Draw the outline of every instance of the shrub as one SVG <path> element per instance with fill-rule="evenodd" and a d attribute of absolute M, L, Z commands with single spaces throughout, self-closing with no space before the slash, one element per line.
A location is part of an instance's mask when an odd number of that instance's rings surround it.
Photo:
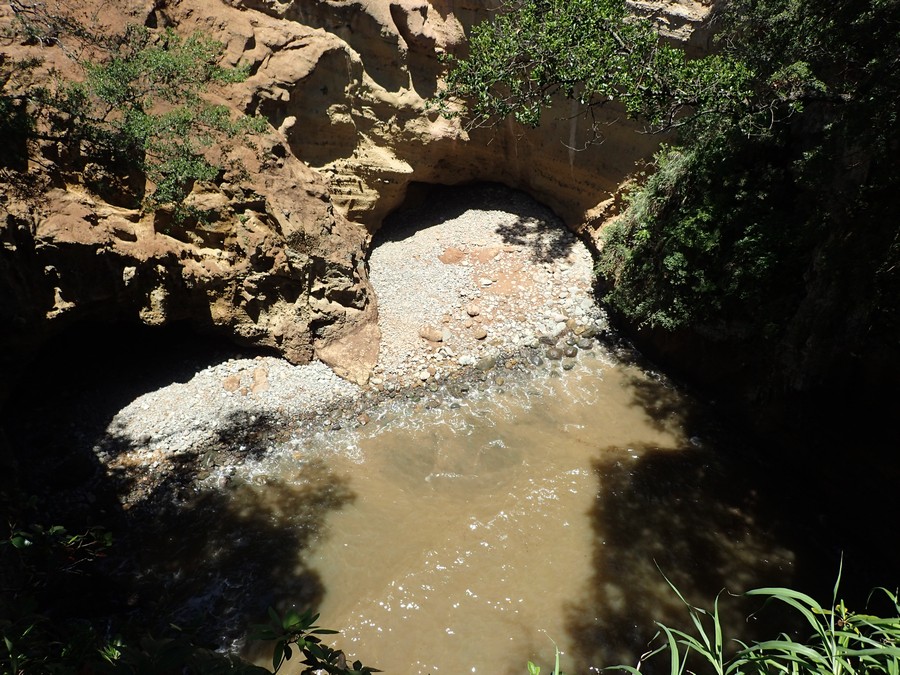
<path fill-rule="evenodd" d="M 41 85 L 21 72 L 35 73 L 41 64 L 34 60 L 8 64 L 17 75 L 0 78 L 0 111 L 13 111 L 19 116 L 4 115 L 3 136 L 17 135 L 56 144 L 50 159 L 63 168 L 79 170 L 94 162 L 102 166 L 117 180 L 137 170 L 155 185 L 143 202 L 147 208 L 180 204 L 195 182 L 210 181 L 216 177 L 229 144 L 265 130 L 267 122 L 259 116 L 233 116 L 225 106 L 213 105 L 202 97 L 209 85 L 235 83 L 247 78 L 247 67 L 230 68 L 217 65 L 223 45 L 198 32 L 184 38 L 171 30 L 156 33 L 140 26 L 130 26 L 118 41 L 110 42 L 93 37 L 95 59 L 78 61 L 84 77 L 74 82 L 52 73 Z M 22 21 L 26 38 L 41 25 Z M 85 28 L 78 27 L 77 35 L 91 35 Z M 28 120 L 18 119 L 27 113 Z M 210 153 L 216 144 L 217 154 Z"/>

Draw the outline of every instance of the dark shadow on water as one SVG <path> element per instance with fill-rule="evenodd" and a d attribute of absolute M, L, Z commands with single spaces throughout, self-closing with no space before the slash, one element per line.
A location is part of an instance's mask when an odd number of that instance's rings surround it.
<path fill-rule="evenodd" d="M 687 630 L 691 627 L 686 610 L 663 575 L 694 604 L 709 608 L 723 588 L 735 594 L 753 587 L 787 583 L 793 575 L 793 551 L 781 543 L 777 523 L 765 509 L 755 484 L 730 474 L 713 453 L 698 449 L 667 449 L 633 447 L 636 460 L 619 448 L 604 448 L 594 466 L 599 488 L 590 515 L 595 530 L 593 578 L 587 597 L 569 608 L 569 627 L 576 649 L 577 672 L 585 672 L 589 667 L 621 664 L 636 665 L 637 658 L 648 649 L 658 621 Z M 744 619 L 749 612 L 746 605 L 724 594 L 719 607 L 732 635 L 750 638 Z M 663 672 L 668 663 L 652 662 L 641 669 L 645 672 Z"/>
<path fill-rule="evenodd" d="M 699 407 L 687 402 L 685 393 L 677 388 L 673 383 L 663 376 L 652 372 L 645 371 L 645 376 L 639 377 L 634 375 L 628 376 L 626 380 L 634 399 L 632 405 L 644 409 L 652 425 L 662 432 L 682 428 L 688 431 L 690 436 L 697 436 L 698 432 L 711 429 L 712 420 L 707 417 L 705 421 L 699 419 Z"/>
<path fill-rule="evenodd" d="M 118 326 L 93 327 L 58 340 L 30 369 L 2 417 L 13 472 L 3 475 L 3 497 L 14 494 L 33 497 L 29 504 L 12 504 L 7 515 L 18 520 L 64 525 L 71 533 L 98 524 L 113 532 L 115 543 L 91 575 L 47 593 L 41 611 L 52 617 L 76 617 L 93 623 L 99 631 L 127 632 L 129 625 L 141 635 L 163 636 L 173 622 L 213 647 L 228 646 L 254 622 L 265 620 L 266 607 L 315 608 L 326 593 L 318 574 L 304 563 L 304 555 L 323 534 L 326 514 L 351 502 L 354 497 L 343 478 L 334 474 L 324 462 L 304 458 L 297 461 L 295 475 L 247 480 L 227 477 L 216 465 L 262 454 L 282 429 L 273 420 L 248 408 L 221 421 L 216 433 L 180 454 L 162 459 L 170 470 L 146 481 L 157 469 L 148 465 L 129 473 L 114 468 L 143 442 L 120 434 L 109 425 L 117 412 L 141 395 L 176 382 L 187 382 L 196 372 L 231 358 L 249 356 L 230 345 L 184 330 L 151 330 Z M 197 470 L 210 477 L 200 482 L 191 480 Z M 97 453 L 108 455 L 102 464 Z"/>
<path fill-rule="evenodd" d="M 808 593 L 824 605 L 829 604 L 843 555 L 843 573 L 840 594 L 857 612 L 866 607 L 868 592 L 880 585 L 894 590 L 900 582 L 898 542 L 883 517 L 867 511 L 865 499 L 842 503 L 842 494 L 859 494 L 859 487 L 843 488 L 839 477 L 822 471 L 822 465 L 835 462 L 835 455 L 823 455 L 816 467 L 791 461 L 779 447 L 736 430 L 710 407 L 693 402 L 684 390 L 651 371 L 648 377 L 635 376 L 626 380 L 635 406 L 642 408 L 659 430 L 680 430 L 685 439 L 683 447 L 666 449 L 645 446 L 599 447 L 593 467 L 597 480 L 597 494 L 589 514 L 594 531 L 592 580 L 582 599 L 568 606 L 568 626 L 574 650 L 575 673 L 617 664 L 635 665 L 657 632 L 657 621 L 693 633 L 687 611 L 663 575 L 694 605 L 711 610 L 718 595 L 727 638 L 749 640 L 775 638 L 780 631 L 797 631 L 796 615 L 774 605 L 756 614 L 762 603 L 733 595 L 762 586 L 787 586 Z M 614 344 L 617 354 L 632 366 L 647 369 L 649 365 L 625 344 Z M 663 654 L 640 668 L 649 674 L 668 672 L 669 662 Z M 869 486 L 880 493 L 886 488 L 872 475 Z M 899 498 L 895 489 L 889 512 L 896 515 Z M 808 629 L 793 633 L 805 640 Z"/>
<path fill-rule="evenodd" d="M 496 183 L 483 183 L 455 186 L 414 183 L 409 186 L 404 204 L 386 218 L 373 240 L 371 249 L 386 242 L 403 240 L 422 230 L 459 217 L 469 210 L 500 211 L 516 216 L 513 222 L 497 220 L 496 230 L 505 244 L 529 247 L 534 262 L 547 262 L 568 256 L 576 240 L 555 213 L 523 192 Z"/>
<path fill-rule="evenodd" d="M 291 480 L 262 478 L 255 482 L 235 481 L 199 490 L 186 490 L 174 479 L 162 485 L 130 514 L 122 544 L 133 558 L 130 564 L 135 573 L 129 585 L 130 601 L 138 614 L 147 614 L 176 623 L 211 643 L 225 645 L 242 636 L 252 622 L 264 621 L 267 607 L 313 609 L 320 605 L 326 593 L 318 574 L 304 563 L 304 555 L 324 534 L 325 519 L 329 511 L 341 508 L 355 499 L 344 479 L 334 475 L 323 461 L 298 462 L 297 473 Z"/>

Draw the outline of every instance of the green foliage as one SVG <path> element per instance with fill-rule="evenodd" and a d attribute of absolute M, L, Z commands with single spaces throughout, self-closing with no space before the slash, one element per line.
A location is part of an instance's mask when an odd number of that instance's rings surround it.
<path fill-rule="evenodd" d="M 900 228 L 892 211 L 900 173 L 898 124 L 900 33 L 889 27 L 900 25 L 900 2 L 871 2 L 868 7 L 811 0 L 735 0 L 723 15 L 729 52 L 758 74 L 754 87 L 768 94 L 773 122 L 763 134 L 746 135 L 743 124 L 698 127 L 682 139 L 681 148 L 665 151 L 658 159 L 658 173 L 632 194 L 629 210 L 610 230 L 597 268 L 609 285 L 608 300 L 617 310 L 637 323 L 671 330 L 689 328 L 712 335 L 767 338 L 773 349 L 799 351 L 816 328 L 797 313 L 808 296 L 818 294 L 819 326 L 843 325 L 844 332 L 811 339 L 843 344 L 843 351 L 865 352 L 867 341 L 894 342 L 900 330 L 895 301 L 900 288 L 895 266 Z M 845 320 L 850 313 L 860 317 L 851 323 Z"/>
<path fill-rule="evenodd" d="M 222 169 L 210 151 L 216 144 L 221 157 L 229 144 L 265 130 L 266 124 L 261 117 L 231 116 L 227 108 L 209 103 L 202 97 L 208 85 L 236 83 L 247 77 L 248 68 L 226 68 L 217 64 L 223 45 L 198 32 L 185 38 L 169 30 L 157 34 L 143 27 L 130 26 L 118 43 L 106 46 L 106 55 L 98 60 L 80 62 L 85 78 L 77 82 L 57 78 L 45 86 L 31 86 L 17 92 L 18 109 L 30 109 L 33 118 L 27 128 L 40 131 L 41 137 L 60 141 L 66 148 L 64 160 L 75 165 L 96 162 L 116 173 L 127 173 L 135 168 L 145 174 L 156 187 L 144 200 L 149 208 L 182 202 L 194 183 L 213 180 Z M 0 108 L 9 107 L 12 94 L 5 85 L 6 100 L 0 96 Z"/>
<path fill-rule="evenodd" d="M 734 654 L 729 654 L 731 641 L 726 640 L 719 616 L 717 599 L 711 611 L 690 605 L 676 589 L 672 587 L 687 609 L 694 628 L 693 634 L 658 623 L 662 643 L 641 657 L 637 667 L 619 666 L 614 668 L 638 675 L 645 661 L 668 651 L 671 674 L 711 672 L 720 675 L 762 675 L 771 673 L 821 675 L 852 675 L 856 673 L 880 673 L 894 675 L 900 671 L 900 607 L 896 594 L 882 588 L 876 590 L 893 604 L 894 616 L 881 617 L 870 614 L 852 612 L 837 598 L 839 575 L 831 605 L 825 608 L 808 595 L 789 588 L 764 588 L 748 591 L 747 596 L 765 598 L 767 602 L 784 603 L 796 612 L 811 632 L 807 639 L 796 639 L 785 633 L 774 639 L 748 644 L 738 640 L 733 641 L 738 647 Z"/>
<path fill-rule="evenodd" d="M 7 536 L 0 541 L 0 576 L 3 580 L 3 592 L 0 603 L 0 672 L 71 672 L 84 663 L 96 658 L 99 650 L 105 646 L 88 622 L 54 617 L 44 610 L 48 599 L 64 593 L 66 588 L 88 573 L 94 563 L 105 555 L 112 543 L 112 534 L 101 528 L 91 528 L 79 533 L 71 533 L 59 525 L 48 527 L 32 524 L 24 527 L 10 526 Z"/>
<path fill-rule="evenodd" d="M 525 125 L 538 126 L 542 112 L 558 96 L 575 99 L 589 108 L 614 100 L 621 102 L 630 116 L 644 118 L 654 129 L 669 129 L 707 115 L 731 116 L 743 111 L 751 92 L 748 86 L 753 74 L 742 62 L 719 54 L 698 60 L 687 59 L 684 52 L 661 42 L 653 22 L 626 15 L 625 0 L 505 0 L 494 18 L 472 28 L 467 59 L 449 59 L 452 68 L 443 89 L 436 95 L 436 104 L 445 114 L 453 115 L 461 103 L 468 107 L 473 126 L 511 116 Z"/>
<path fill-rule="evenodd" d="M 342 651 L 333 649 L 321 641 L 320 635 L 336 634 L 336 631 L 320 628 L 315 625 L 319 615 L 307 610 L 302 615 L 291 609 L 281 617 L 274 609 L 269 608 L 270 623 L 255 626 L 250 638 L 275 642 L 272 663 L 273 673 L 277 673 L 285 662 L 292 659 L 295 647 L 304 658 L 302 662 L 307 667 L 301 672 L 305 675 L 324 672 L 330 675 L 367 675 L 381 671 L 363 665 L 359 660 L 347 665 L 346 657 Z"/>
<path fill-rule="evenodd" d="M 773 305 L 789 302 L 803 269 L 813 228 L 794 216 L 796 187 L 790 164 L 777 159 L 784 148 L 778 139 L 717 136 L 684 148 L 664 148 L 656 157 L 657 170 L 631 194 L 628 211 L 606 230 L 597 270 L 611 284 L 606 300 L 636 323 L 671 330 L 734 319 L 730 330 L 739 331 L 738 316 L 745 330 L 768 324 Z"/>
<path fill-rule="evenodd" d="M 58 94 L 61 111 L 70 117 L 62 123 L 71 132 L 75 121 L 83 131 L 83 137 L 98 150 L 118 160 L 137 162 L 157 187 L 147 200 L 152 206 L 180 202 L 195 181 L 211 181 L 220 170 L 203 153 L 212 143 L 263 130 L 264 123 L 261 119 L 244 117 L 233 121 L 225 107 L 211 105 L 200 97 L 208 84 L 236 82 L 246 77 L 246 69 L 223 69 L 216 62 L 221 50 L 220 44 L 200 34 L 182 38 L 170 30 L 152 40 L 147 29 L 130 28 L 124 42 L 108 61 L 100 64 L 85 63 L 86 82 L 62 87 Z"/>

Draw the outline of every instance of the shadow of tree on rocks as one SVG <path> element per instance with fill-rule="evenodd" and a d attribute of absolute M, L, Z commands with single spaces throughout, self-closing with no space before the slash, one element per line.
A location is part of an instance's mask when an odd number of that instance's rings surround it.
<path fill-rule="evenodd" d="M 524 192 L 497 183 L 477 183 L 455 186 L 414 183 L 409 186 L 405 203 L 387 217 L 373 239 L 372 249 L 385 242 L 404 240 L 421 230 L 458 218 L 470 210 L 496 212 L 496 231 L 504 243 L 529 249 L 534 262 L 547 262 L 568 256 L 576 240 L 556 214 Z M 512 214 L 513 220 L 499 213 Z M 489 213 L 483 217 L 493 217 Z"/>

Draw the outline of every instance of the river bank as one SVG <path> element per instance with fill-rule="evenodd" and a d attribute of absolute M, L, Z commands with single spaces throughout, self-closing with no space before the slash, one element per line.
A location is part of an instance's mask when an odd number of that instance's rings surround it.
<path fill-rule="evenodd" d="M 265 353 L 249 356 L 221 344 L 205 350 L 201 339 L 187 336 L 155 360 L 149 354 L 124 347 L 121 355 L 97 354 L 104 361 L 67 377 L 64 369 L 51 369 L 56 393 L 72 388 L 64 404 L 48 398 L 45 419 L 65 415 L 49 427 L 41 422 L 23 430 L 17 444 L 64 448 L 89 459 L 62 502 L 89 507 L 95 491 L 112 478 L 121 508 L 155 511 L 158 499 L 171 497 L 161 486 L 176 484 L 178 495 L 189 496 L 198 481 L 223 488 L 238 464 L 290 439 L 304 439 L 319 433 L 363 426 L 403 402 L 410 410 L 458 406 L 473 389 L 499 388 L 519 374 L 540 368 L 557 374 L 574 366 L 579 354 L 592 353 L 599 340 L 612 341 L 604 314 L 593 299 L 592 256 L 553 213 L 524 194 L 490 184 L 432 196 L 390 217 L 376 236 L 368 263 L 378 302 L 381 339 L 378 363 L 368 386 L 361 387 L 341 379 L 320 361 L 297 367 Z M 81 352 L 68 355 L 68 367 L 93 358 Z M 129 368 L 140 358 L 146 358 L 145 370 L 129 374 Z M 110 369 L 110 377 L 103 377 L 99 369 Z"/>
<path fill-rule="evenodd" d="M 600 336 L 610 337 L 603 312 L 593 300 L 592 255 L 549 210 L 520 193 L 496 186 L 479 186 L 435 198 L 393 215 L 376 236 L 368 263 L 378 303 L 381 338 L 378 362 L 368 387 L 359 387 L 338 378 L 319 362 L 296 367 L 274 357 L 234 358 L 204 369 L 186 383 L 167 386 L 144 395 L 116 414 L 108 431 L 116 446 L 125 438 L 129 452 L 109 452 L 111 468 L 125 472 L 138 467 L 152 467 L 140 480 L 153 485 L 153 472 L 162 472 L 194 447 L 215 447 L 198 457 L 200 480 L 212 477 L 223 486 L 243 456 L 264 452 L 238 439 L 221 438 L 221 429 L 235 427 L 228 420 L 242 419 L 246 428 L 264 425 L 271 430 L 268 445 L 291 438 L 301 439 L 318 433 L 362 426 L 400 402 L 408 402 L 412 410 L 457 405 L 473 387 L 499 387 L 517 374 L 553 363 L 558 371 L 572 368 L 579 353 L 593 350 Z M 143 494 L 132 494 L 128 501 L 141 501 Z"/>
<path fill-rule="evenodd" d="M 48 523 L 105 522 L 117 538 L 104 587 L 115 612 L 144 627 L 156 619 L 188 626 L 221 648 L 240 649 L 247 625 L 271 606 L 324 607 L 352 641 L 383 624 L 344 606 L 369 594 L 360 589 L 341 601 L 337 590 L 363 579 L 362 568 L 384 570 L 401 549 L 413 562 L 441 550 L 441 573 L 475 550 L 504 552 L 491 563 L 470 566 L 473 580 L 485 569 L 505 569 L 511 555 L 522 554 L 523 587 L 530 585 L 532 560 L 551 561 L 574 521 L 589 516 L 569 546 L 588 567 L 570 575 L 573 598 L 582 583 L 590 592 L 573 627 L 558 619 L 552 633 L 592 631 L 597 607 L 623 606 L 622 615 L 612 614 L 599 645 L 619 626 L 654 625 L 664 592 L 651 562 L 664 556 L 667 573 L 680 570 L 679 587 L 695 585 L 698 601 L 713 597 L 725 584 L 786 584 L 794 573 L 793 526 L 784 516 L 798 507 L 768 504 L 757 489 L 771 478 L 729 433 L 716 441 L 717 429 L 663 375 L 627 365 L 637 357 L 609 328 L 592 295 L 590 254 L 540 207 L 516 194 L 489 188 L 464 199 L 426 202 L 385 225 L 368 261 L 380 303 L 381 350 L 375 375 L 365 388 L 340 380 L 321 362 L 296 367 L 266 354 L 249 355 L 185 332 L 173 340 L 165 330 L 118 337 L 113 348 L 93 334 L 74 340 L 22 388 L 18 448 L 41 447 L 33 462 L 20 457 Z M 621 655 L 586 651 L 583 663 L 610 663 L 637 651 L 650 637 L 624 630 Z M 470 542 L 472 517 L 496 537 Z M 426 574 L 414 566 L 395 571 L 391 584 Z M 622 593 L 642 592 L 645 585 L 652 593 L 620 604 Z M 477 492 L 483 506 L 477 514 L 465 512 Z M 471 580 L 462 575 L 457 588 L 467 599 Z M 718 454 L 734 459 L 728 472 L 718 466 Z M 544 602 L 555 603 L 554 590 L 536 590 Z M 443 541 L 452 527 L 463 549 Z M 405 526 L 396 525 L 428 512 L 430 519 Z M 565 512 L 552 511 L 562 499 L 575 499 Z M 709 565 L 711 550 L 723 553 L 719 563 Z M 705 524 L 715 503 L 717 526 Z M 373 589 L 373 608 L 386 599 Z M 550 579 L 559 571 L 545 570 L 535 576 Z M 511 523 L 511 540 L 499 524 Z M 406 611 L 421 600 L 406 598 Z M 439 623 L 444 610 L 428 615 Z"/>

